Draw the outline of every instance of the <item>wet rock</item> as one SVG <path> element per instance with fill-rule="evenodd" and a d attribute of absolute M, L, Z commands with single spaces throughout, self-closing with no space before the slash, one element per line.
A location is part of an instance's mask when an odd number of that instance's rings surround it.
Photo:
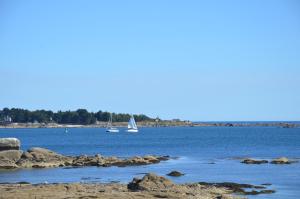
<path fill-rule="evenodd" d="M 20 148 L 20 140 L 16 138 L 0 138 L 0 151 L 9 150 L 19 150 Z"/>
<path fill-rule="evenodd" d="M 169 180 L 165 178 L 152 173 L 148 173 L 150 174 L 146 174 L 142 179 L 134 178 L 127 186 L 129 190 L 134 191 L 151 191 L 162 190 L 170 188 L 174 186 L 174 184 Z"/>
<path fill-rule="evenodd" d="M 273 184 L 270 183 L 264 183 L 260 185 L 266 186 L 269 186 Z"/>
<path fill-rule="evenodd" d="M 258 193 L 261 194 L 271 194 L 277 192 L 274 190 L 262 190 Z"/>
<path fill-rule="evenodd" d="M 168 160 L 172 158 L 171 157 L 169 156 L 161 156 L 157 157 L 159 159 L 157 160 L 164 161 Z M 178 159 L 178 157 L 174 157 L 176 158 L 173 158 L 172 159 Z"/>
<path fill-rule="evenodd" d="M 183 175 L 184 175 L 184 174 L 178 171 L 172 171 L 166 175 L 174 177 L 179 177 Z"/>
<path fill-rule="evenodd" d="M 271 162 L 271 164 L 288 164 L 295 163 L 298 161 L 294 161 L 290 160 L 289 159 L 285 157 L 280 157 L 282 158 L 273 159 Z"/>
<path fill-rule="evenodd" d="M 243 194 L 246 195 L 251 195 L 266 194 L 271 194 L 277 192 L 274 190 L 263 190 L 259 191 L 255 190 L 250 190 L 252 191 L 244 191 Z"/>
<path fill-rule="evenodd" d="M 150 163 L 157 163 L 161 161 L 162 160 L 167 160 L 165 156 L 160 157 L 160 158 L 154 156 L 148 155 L 146 156 L 144 156 L 144 160 Z"/>
<path fill-rule="evenodd" d="M 225 188 L 232 191 L 232 192 L 245 195 L 249 195 L 266 194 L 275 193 L 275 190 L 267 190 L 265 186 L 254 185 L 248 184 L 243 184 L 228 182 L 219 183 L 215 183 L 199 182 L 200 185 L 209 186 L 213 186 L 219 188 Z M 252 189 L 251 191 L 247 191 L 246 189 Z M 258 189 L 260 190 L 257 190 Z"/>
<path fill-rule="evenodd" d="M 248 164 L 264 164 L 269 162 L 266 160 L 260 160 L 247 158 L 247 159 L 242 160 L 241 163 Z"/>

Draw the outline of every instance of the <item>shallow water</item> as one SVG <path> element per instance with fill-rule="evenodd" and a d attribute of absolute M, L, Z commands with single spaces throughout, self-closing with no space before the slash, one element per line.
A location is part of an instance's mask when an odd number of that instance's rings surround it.
<path fill-rule="evenodd" d="M 187 175 L 177 178 L 168 177 L 177 183 L 205 181 L 210 182 L 222 182 L 227 181 L 253 184 L 272 183 L 268 188 L 277 190 L 276 194 L 251 196 L 251 198 L 299 198 L 300 192 L 300 163 L 288 165 L 274 165 L 270 164 L 256 165 L 247 165 L 239 163 L 241 157 L 265 158 L 270 159 L 282 156 L 286 156 L 290 158 L 300 158 L 300 128 L 292 128 L 288 129 L 272 127 L 179 127 L 166 128 L 141 128 L 139 133 L 131 134 L 124 131 L 114 134 L 105 132 L 104 128 L 70 128 L 68 133 L 64 133 L 64 129 L 0 129 L 0 137 L 16 137 L 21 140 L 23 151 L 34 146 L 44 147 L 58 152 L 65 155 L 74 155 L 87 154 L 92 155 L 99 153 L 103 155 L 125 157 L 150 154 L 161 155 L 169 155 L 180 158 L 154 165 L 120 168 L 116 167 L 102 168 L 95 167 L 75 168 L 25 169 L 10 171 L 0 171 L 0 182 L 12 182 L 25 181 L 33 183 L 50 182 L 107 182 L 114 181 L 127 182 L 136 176 L 141 176 L 145 173 L 152 172 L 163 175 L 173 170 L 179 170 Z"/>

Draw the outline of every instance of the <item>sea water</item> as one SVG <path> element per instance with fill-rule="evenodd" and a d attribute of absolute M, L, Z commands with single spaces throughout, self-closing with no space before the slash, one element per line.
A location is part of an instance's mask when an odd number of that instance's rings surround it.
<path fill-rule="evenodd" d="M 26 181 L 32 183 L 80 182 L 95 183 L 118 182 L 127 183 L 134 177 L 142 177 L 144 173 L 153 172 L 163 176 L 175 169 L 186 174 L 181 177 L 167 177 L 177 183 L 194 182 L 232 182 L 253 184 L 258 185 L 266 183 L 272 183 L 268 188 L 277 190 L 275 194 L 251 196 L 250 198 L 282 198 L 287 199 L 300 197 L 300 163 L 285 165 L 264 164 L 260 165 L 249 165 L 240 163 L 241 159 L 246 157 L 268 159 L 284 156 L 295 159 L 300 159 L 300 128 L 259 127 L 162 127 L 160 128 L 140 128 L 138 133 L 127 133 L 124 128 L 118 133 L 107 133 L 104 128 L 70 128 L 67 134 L 62 128 L 36 129 L 0 129 L 0 137 L 15 137 L 21 140 L 23 151 L 35 146 L 48 148 L 64 155 L 80 155 L 84 154 L 91 155 L 99 154 L 107 156 L 115 156 L 123 158 L 139 155 L 169 155 L 177 158 L 157 164 L 143 166 L 121 167 L 110 167 L 106 168 L 98 167 L 68 168 L 30 169 L 0 170 L 0 182 L 15 182 Z"/>

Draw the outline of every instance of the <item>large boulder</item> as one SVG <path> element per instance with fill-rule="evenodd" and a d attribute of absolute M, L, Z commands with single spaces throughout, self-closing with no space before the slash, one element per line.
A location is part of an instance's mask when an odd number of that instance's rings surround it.
<path fill-rule="evenodd" d="M 16 138 L 0 138 L 0 151 L 9 150 L 19 150 L 20 148 L 20 140 Z"/>
<path fill-rule="evenodd" d="M 18 150 L 9 150 L 5 151 L 0 151 L 0 169 L 9 169 L 18 168 L 18 165 L 17 167 L 16 162 L 21 158 L 22 152 L 23 151 Z"/>
<path fill-rule="evenodd" d="M 0 169 L 13 169 L 18 168 L 18 166 L 15 162 L 5 158 L 1 157 L 0 158 Z"/>
<path fill-rule="evenodd" d="M 22 152 L 21 150 L 8 150 L 4 151 L 0 151 L 0 158 L 4 159 L 4 158 L 14 162 L 16 162 L 21 158 Z"/>
<path fill-rule="evenodd" d="M 34 147 L 23 153 L 20 160 L 17 163 L 19 166 L 24 167 L 45 168 L 43 167 L 56 167 L 61 166 L 70 165 L 72 161 L 72 158 L 67 157 L 47 149 L 36 147 Z"/>
<path fill-rule="evenodd" d="M 159 191 L 167 189 L 173 187 L 174 185 L 171 181 L 165 178 L 152 173 L 148 173 L 150 174 L 146 174 L 142 179 L 134 178 L 127 186 L 129 190 L 136 191 Z"/>

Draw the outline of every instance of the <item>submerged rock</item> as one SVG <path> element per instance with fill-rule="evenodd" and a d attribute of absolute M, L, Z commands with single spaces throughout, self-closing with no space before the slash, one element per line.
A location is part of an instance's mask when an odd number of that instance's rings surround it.
<path fill-rule="evenodd" d="M 248 158 L 243 160 L 242 159 L 241 163 L 248 164 L 264 164 L 269 162 L 266 160 L 260 160 Z"/>
<path fill-rule="evenodd" d="M 170 188 L 175 185 L 169 180 L 163 177 L 157 175 L 153 173 L 148 173 L 150 174 L 146 174 L 142 179 L 134 178 L 127 186 L 129 190 L 136 191 L 148 191 L 163 190 L 169 188 Z"/>
<path fill-rule="evenodd" d="M 20 148 L 20 140 L 16 138 L 0 138 L 0 151 L 9 150 L 19 150 Z"/>
<path fill-rule="evenodd" d="M 166 175 L 174 177 L 179 177 L 183 175 L 184 175 L 184 174 L 178 171 L 172 171 Z"/>

